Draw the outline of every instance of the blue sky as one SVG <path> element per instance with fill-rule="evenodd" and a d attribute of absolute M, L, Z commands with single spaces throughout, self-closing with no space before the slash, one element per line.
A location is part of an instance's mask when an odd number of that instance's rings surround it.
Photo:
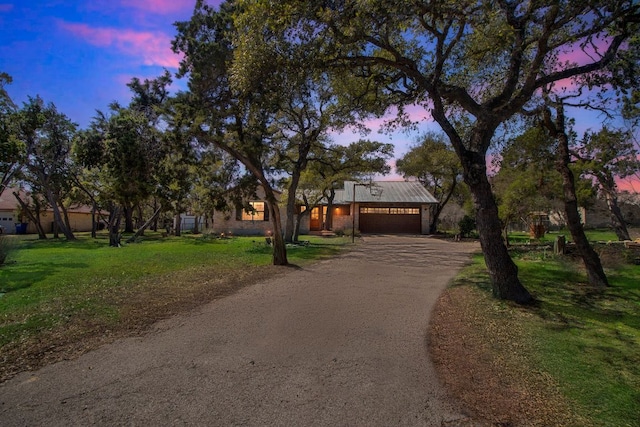
<path fill-rule="evenodd" d="M 10 74 L 14 81 L 7 89 L 15 102 L 22 103 L 30 96 L 40 95 L 46 102 L 53 102 L 59 109 L 82 127 L 86 126 L 94 115 L 96 109 L 105 110 L 110 102 L 116 100 L 126 104 L 131 96 L 126 85 L 133 77 L 153 78 L 161 74 L 164 68 L 176 72 L 179 59 L 171 50 L 170 43 L 175 34 L 173 22 L 189 19 L 193 10 L 194 0 L 21 0 L 0 1 L 0 70 Z"/>
<path fill-rule="evenodd" d="M 83 127 L 87 126 L 97 110 L 106 110 L 109 103 L 116 100 L 126 105 L 131 97 L 126 84 L 133 78 L 154 78 L 162 74 L 164 67 L 172 72 L 177 71 L 179 57 L 172 52 L 170 44 L 176 33 L 173 22 L 189 20 L 196 0 L 11 0 L 0 0 L 0 70 L 13 76 L 13 83 L 6 89 L 18 105 L 26 101 L 28 96 L 41 96 L 45 102 L 52 102 L 73 121 Z M 399 132 L 393 135 L 377 134 L 377 125 L 382 121 L 373 121 L 374 131 L 367 138 L 397 144 L 396 156 L 404 154 L 417 135 Z M 336 142 L 347 143 L 357 140 L 362 135 L 346 132 L 335 136 Z M 209 0 L 209 4 L 217 5 L 221 0 Z"/>

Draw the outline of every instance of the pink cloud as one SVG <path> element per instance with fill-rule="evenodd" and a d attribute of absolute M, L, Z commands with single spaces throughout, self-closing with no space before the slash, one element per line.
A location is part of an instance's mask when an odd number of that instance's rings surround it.
<path fill-rule="evenodd" d="M 13 10 L 14 5 L 12 4 L 8 4 L 0 3 L 0 12 L 9 12 L 12 10 Z"/>
<path fill-rule="evenodd" d="M 171 14 L 185 10 L 192 10 L 195 4 L 195 0 L 121 0 L 120 2 L 122 7 L 134 8 L 162 15 Z"/>
<path fill-rule="evenodd" d="M 152 65 L 173 68 L 179 67 L 180 56 L 173 53 L 171 49 L 171 38 L 162 32 L 140 31 L 112 28 L 97 28 L 91 27 L 85 24 L 67 23 L 60 23 L 62 28 L 76 36 L 83 38 L 89 43 L 95 46 L 107 48 L 114 47 L 123 54 L 134 57 L 140 58 L 144 65 Z"/>

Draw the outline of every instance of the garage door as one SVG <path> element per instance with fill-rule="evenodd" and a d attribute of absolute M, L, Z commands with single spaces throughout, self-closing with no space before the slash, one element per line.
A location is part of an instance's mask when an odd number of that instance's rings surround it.
<path fill-rule="evenodd" d="M 361 233 L 379 233 L 402 234 L 421 234 L 421 217 L 419 208 L 399 208 L 361 207 L 359 219 L 360 229 Z"/>
<path fill-rule="evenodd" d="M 13 214 L 2 212 L 0 212 L 0 232 L 9 233 L 15 233 L 15 227 L 14 223 Z"/>

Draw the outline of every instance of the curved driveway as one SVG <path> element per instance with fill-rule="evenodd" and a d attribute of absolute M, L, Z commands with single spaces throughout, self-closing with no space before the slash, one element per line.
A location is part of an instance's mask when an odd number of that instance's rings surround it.
<path fill-rule="evenodd" d="M 24 373 L 0 386 L 0 423 L 4 426 L 134 425 L 277 426 L 393 426 L 397 425 L 452 426 L 472 424 L 446 396 L 439 383 L 426 350 L 426 329 L 433 305 L 448 282 L 477 246 L 465 243 L 453 243 L 422 236 L 367 236 L 355 250 L 338 258 L 324 261 L 265 281 L 226 298 L 207 304 L 196 311 L 158 323 L 152 332 L 142 337 L 124 339 L 70 361 L 61 362 L 32 373 Z"/>

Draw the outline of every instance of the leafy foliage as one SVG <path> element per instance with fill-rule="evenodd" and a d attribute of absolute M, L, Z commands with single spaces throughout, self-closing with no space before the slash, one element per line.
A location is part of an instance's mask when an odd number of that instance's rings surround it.
<path fill-rule="evenodd" d="M 486 155 L 497 127 L 527 107 L 536 106 L 539 91 L 559 81 L 595 72 L 610 64 L 618 52 L 625 49 L 623 44 L 633 33 L 639 12 L 638 5 L 630 1 L 613 4 L 609 2 L 518 2 L 496 3 L 491 1 L 433 2 L 368 1 L 318 2 L 309 1 L 265 2 L 248 0 L 240 3 L 247 7 L 244 11 L 263 23 L 259 34 L 288 34 L 289 42 L 312 46 L 319 53 L 321 62 L 334 69 L 348 70 L 361 81 L 354 92 L 347 90 L 355 98 L 362 87 L 375 102 L 362 104 L 376 115 L 391 105 L 399 106 L 400 122 L 408 120 L 404 107 L 417 104 L 428 107 L 433 118 L 442 127 L 461 162 L 464 178 L 473 195 L 480 237 L 495 287 L 495 294 L 500 297 L 524 302 L 532 300 L 517 278 L 517 270 L 501 240 L 498 211 L 487 176 Z M 562 57 L 578 47 L 586 51 L 587 64 L 578 64 Z"/>
<path fill-rule="evenodd" d="M 25 153 L 25 143 L 17 136 L 18 130 L 16 123 L 16 117 L 17 107 L 12 100 L 4 86 L 12 82 L 12 77 L 5 73 L 0 73 L 0 196 L 11 181 L 16 173 L 20 170 Z"/>
<path fill-rule="evenodd" d="M 396 161 L 396 170 L 406 178 L 415 177 L 438 200 L 438 204 L 432 208 L 431 217 L 430 232 L 435 233 L 438 220 L 441 212 L 452 197 L 461 194 L 460 188 L 462 183 L 462 168 L 458 158 L 443 134 L 427 133 L 422 138 L 420 143 L 413 146 L 405 156 Z"/>

